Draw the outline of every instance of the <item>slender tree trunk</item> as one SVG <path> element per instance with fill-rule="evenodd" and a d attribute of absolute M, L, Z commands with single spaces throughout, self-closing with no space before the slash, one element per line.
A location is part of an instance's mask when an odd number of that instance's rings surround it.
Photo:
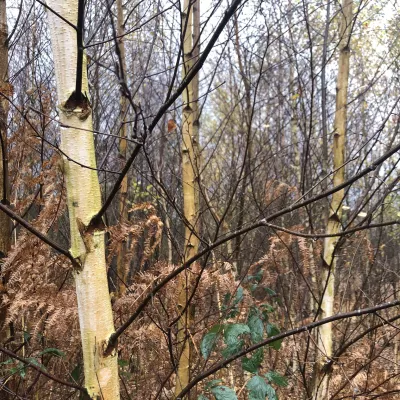
<path fill-rule="evenodd" d="M 129 270 L 129 262 L 125 261 L 126 249 L 126 243 L 120 243 L 117 258 L 117 278 L 118 284 L 117 293 L 119 297 L 125 293 Z M 127 109 L 127 98 L 121 94 L 120 103 L 120 122 L 121 126 L 120 130 L 119 155 L 122 160 L 126 163 L 127 143 L 126 139 L 127 135 L 127 125 L 125 124 Z M 121 55 L 122 65 L 123 72 L 126 72 L 126 66 L 125 45 L 123 36 L 124 32 L 124 17 L 123 13 L 122 0 L 117 0 L 117 34 L 119 38 L 119 47 Z M 126 174 L 121 184 L 119 205 L 120 221 L 127 221 L 128 217 L 127 206 L 126 202 L 128 191 L 128 177 Z"/>
<path fill-rule="evenodd" d="M 299 84 L 300 86 L 299 80 L 295 78 L 296 55 L 289 48 L 288 52 L 288 56 L 290 60 L 290 71 L 289 75 L 290 79 L 289 86 L 289 92 L 291 104 L 290 136 L 291 140 L 291 146 L 293 153 L 293 169 L 295 173 L 296 179 L 295 185 L 299 186 L 301 182 L 301 175 L 300 156 L 298 134 L 297 104 L 298 100 L 301 94 Z M 289 1 L 288 8 L 288 23 L 290 31 L 290 35 L 293 41 L 293 36 L 291 31 L 293 16 L 293 5 L 291 1 Z"/>
<path fill-rule="evenodd" d="M 238 194 L 238 201 L 239 205 L 238 210 L 238 220 L 236 230 L 242 229 L 244 221 L 245 203 L 246 191 L 250 177 L 251 147 L 251 141 L 250 137 L 251 129 L 251 113 L 252 109 L 251 100 L 251 89 L 250 82 L 246 74 L 243 62 L 240 48 L 239 29 L 237 14 L 236 12 L 234 15 L 235 41 L 235 48 L 238 60 L 239 70 L 244 84 L 245 92 L 246 109 L 241 133 L 243 137 L 247 135 L 245 139 L 245 145 L 246 149 L 243 162 L 244 164 L 244 174 L 241 186 L 240 186 Z M 238 236 L 235 241 L 234 262 L 233 260 L 234 268 L 240 276 L 242 269 L 241 246 L 243 239 L 242 237 Z"/>
<path fill-rule="evenodd" d="M 8 102 L 2 95 L 0 98 L 0 201 L 4 204 L 9 205 L 8 157 L 7 138 Z M 0 0 L 0 91 L 6 95 L 11 97 L 12 86 L 8 83 L 8 46 L 7 42 L 8 32 L 6 10 L 6 0 Z M 2 271 L 3 260 L 7 257 L 11 244 L 11 219 L 4 213 L 0 213 L 0 274 Z M 0 281 L 0 341 L 2 344 L 8 339 L 13 336 L 13 325 L 5 326 L 6 310 L 3 306 L 1 298 L 2 294 L 7 291 L 7 276 L 2 276 L 2 281 Z M 14 396 L 1 389 L 0 390 L 4 399 L 12 399 Z M 11 391 L 15 391 L 15 384 L 11 381 L 7 386 Z"/>
<path fill-rule="evenodd" d="M 67 103 L 76 86 L 77 44 L 77 32 L 49 10 L 48 15 L 55 68 L 60 122 L 73 128 L 61 128 L 61 146 L 63 151 L 69 158 L 63 157 L 63 169 L 66 182 L 71 241 L 71 254 L 81 263 L 81 270 L 76 270 L 74 274 L 76 286 L 84 365 L 85 385 L 91 398 L 95 399 L 114 400 L 119 399 L 118 365 L 116 353 L 104 358 L 103 348 L 114 330 L 113 319 L 107 281 L 105 253 L 104 232 L 101 226 L 86 230 L 92 218 L 99 210 L 101 206 L 100 188 L 97 173 L 92 127 L 92 113 L 89 102 L 82 99 L 73 106 Z M 78 16 L 78 0 L 47 0 L 48 6 L 76 26 Z M 82 67 L 82 93 L 89 94 L 86 72 L 86 65 Z M 74 160 L 90 168 L 84 168 L 72 161 Z"/>
<path fill-rule="evenodd" d="M 198 78 L 195 78 L 188 86 L 183 93 L 182 144 L 182 176 L 184 211 L 184 216 L 191 227 L 185 226 L 185 261 L 198 253 L 199 241 L 197 236 L 199 212 L 198 167 L 198 148 L 199 132 L 197 99 L 198 95 Z M 190 376 L 190 366 L 191 348 L 190 329 L 193 321 L 194 311 L 193 307 L 188 307 L 178 322 L 178 342 L 180 346 L 180 350 L 176 381 L 175 395 L 179 394 L 189 382 Z M 198 58 L 198 50 L 192 46 L 194 42 L 198 46 L 198 40 L 193 40 L 193 33 L 199 32 L 199 27 L 194 27 L 199 21 L 199 0 L 192 4 L 189 0 L 185 0 L 183 10 L 183 18 L 182 25 L 184 30 L 183 39 L 183 55 L 184 59 L 183 70 L 183 79 L 192 68 L 196 55 Z M 190 271 L 186 271 L 180 278 L 178 300 L 178 311 L 181 312 L 186 306 L 190 293 Z"/>
<path fill-rule="evenodd" d="M 4 204 L 9 204 L 8 166 L 7 134 L 8 102 L 2 95 L 0 98 L 0 201 Z M 7 27 L 6 4 L 6 0 L 0 0 L 0 87 L 1 92 L 9 96 L 11 95 L 11 86 L 8 81 L 8 46 L 7 41 L 8 31 Z M 7 257 L 11 243 L 11 219 L 4 213 L 0 213 L 0 271 L 5 257 Z M 10 331 L 4 327 L 1 331 L 0 341 L 2 342 L 8 338 Z M 5 313 L 0 300 L 0 327 L 4 325 Z M 2 289 L 5 290 L 6 282 L 7 278 L 3 276 Z"/>
<path fill-rule="evenodd" d="M 301 179 L 300 155 L 299 148 L 298 132 L 297 109 L 297 91 L 295 82 L 294 77 L 294 69 L 291 63 L 290 70 L 290 88 L 289 92 L 291 96 L 291 121 L 290 125 L 291 139 L 291 145 L 293 153 L 293 165 L 296 178 L 296 185 L 300 185 Z"/>
<path fill-rule="evenodd" d="M 333 185 L 337 186 L 343 183 L 345 178 L 345 167 L 339 168 L 345 163 L 345 145 L 347 118 L 347 102 L 350 60 L 350 43 L 353 11 L 353 0 L 343 0 L 342 5 L 339 64 L 337 82 L 336 109 L 335 113 L 333 147 L 333 167 L 335 171 L 333 178 Z M 335 271 L 336 267 L 335 250 L 338 241 L 338 237 L 325 238 L 324 245 L 322 279 L 322 285 L 326 286 L 321 303 L 321 318 L 326 318 L 333 315 L 334 311 L 334 303 Z M 344 198 L 344 188 L 332 195 L 326 232 L 332 234 L 339 232 L 341 227 L 342 209 L 342 205 Z M 314 387 L 314 398 L 320 400 L 328 398 L 329 392 L 329 381 L 330 375 L 328 371 L 324 371 L 323 367 L 325 360 L 321 362 L 317 363 L 318 372 Z M 328 361 L 332 354 L 333 340 L 332 324 L 325 324 L 320 329 L 318 335 L 318 348 L 323 351 Z"/>
<path fill-rule="evenodd" d="M 171 264 L 173 263 L 173 245 L 171 237 L 171 226 L 170 217 L 168 214 L 167 203 L 165 197 L 161 196 L 159 201 L 164 214 L 164 222 L 166 233 L 165 237 L 167 242 L 168 254 L 168 263 Z M 159 142 L 159 158 L 157 176 L 158 181 L 162 182 L 162 171 L 164 167 L 164 154 L 165 146 L 167 141 L 166 136 L 167 132 L 162 132 Z M 166 115 L 164 115 L 161 125 L 165 129 L 167 124 L 166 119 Z"/>
<path fill-rule="evenodd" d="M 327 53 L 329 42 L 330 9 L 330 1 L 327 1 L 326 16 L 326 20 L 324 33 L 323 50 L 322 58 L 321 79 L 321 107 L 322 137 L 322 177 L 326 176 L 328 169 L 328 123 L 327 100 L 327 92 L 326 75 L 327 57 Z M 322 189 L 326 191 L 327 185 L 327 180 L 322 181 Z"/>

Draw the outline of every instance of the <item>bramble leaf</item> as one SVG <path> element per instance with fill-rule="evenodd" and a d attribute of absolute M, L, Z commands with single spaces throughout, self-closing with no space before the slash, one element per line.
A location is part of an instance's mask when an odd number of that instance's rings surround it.
<path fill-rule="evenodd" d="M 237 398 L 236 394 L 234 390 L 228 387 L 224 386 L 217 386 L 211 389 L 211 393 L 214 395 L 216 400 L 237 400 Z"/>
<path fill-rule="evenodd" d="M 278 373 L 274 371 L 270 371 L 264 375 L 268 380 L 271 383 L 273 383 L 281 387 L 286 387 L 288 386 L 288 382 L 286 378 Z"/>
<path fill-rule="evenodd" d="M 251 373 L 257 373 L 260 366 L 263 360 L 263 350 L 261 347 L 260 349 L 256 350 L 252 356 L 251 358 L 243 357 L 242 360 L 242 368 L 247 371 Z"/>

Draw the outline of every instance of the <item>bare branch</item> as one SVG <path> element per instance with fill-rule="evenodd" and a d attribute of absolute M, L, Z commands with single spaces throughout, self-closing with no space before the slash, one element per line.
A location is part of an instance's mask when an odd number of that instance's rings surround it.
<path fill-rule="evenodd" d="M 305 332 L 309 332 L 322 325 L 336 321 L 353 317 L 357 317 L 362 315 L 374 313 L 378 311 L 394 307 L 400 305 L 400 300 L 382 304 L 372 307 L 334 315 L 330 317 L 284 332 L 269 338 L 249 347 L 246 349 L 216 364 L 211 368 L 196 376 L 182 391 L 177 397 L 177 400 L 182 399 L 196 384 L 225 367 L 237 359 L 242 357 L 249 353 L 250 353 L 275 341 L 284 339 L 285 338 Z"/>
<path fill-rule="evenodd" d="M 69 251 L 63 248 L 43 234 L 22 218 L 14 212 L 8 207 L 4 204 L 0 202 L 0 210 L 7 214 L 11 218 L 15 220 L 26 229 L 55 250 L 66 257 L 71 261 L 75 268 L 80 268 L 80 266 L 76 259 L 73 257 Z"/>
<path fill-rule="evenodd" d="M 69 382 L 60 379 L 50 374 L 43 369 L 38 366 L 30 361 L 18 356 L 18 355 L 9 350 L 5 348 L 0 346 L 0 352 L 1 352 L 7 355 L 12 358 L 17 360 L 26 365 L 36 370 L 45 376 L 53 381 L 65 386 L 75 389 L 79 391 L 85 395 L 87 395 L 87 390 L 83 387 L 79 385 Z"/>

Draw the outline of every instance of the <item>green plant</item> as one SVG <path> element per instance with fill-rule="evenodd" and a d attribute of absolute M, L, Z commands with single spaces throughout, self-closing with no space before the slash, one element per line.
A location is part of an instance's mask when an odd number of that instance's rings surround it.
<path fill-rule="evenodd" d="M 230 322 L 230 319 L 240 316 L 239 306 L 244 297 L 244 289 L 240 286 L 234 296 L 227 294 L 224 299 L 221 309 L 223 317 L 221 324 L 214 325 L 203 337 L 200 348 L 203 357 L 206 361 L 217 348 L 217 344 L 223 342 L 223 347 L 221 354 L 225 359 L 242 351 L 246 345 L 253 345 L 259 343 L 266 337 L 272 337 L 280 333 L 279 328 L 269 320 L 275 309 L 271 304 L 251 305 L 247 314 L 245 322 Z M 288 384 L 286 378 L 275 371 L 270 371 L 264 374 L 260 372 L 264 358 L 264 348 L 259 348 L 250 355 L 241 358 L 241 368 L 252 376 L 246 384 L 249 400 L 277 400 L 278 396 L 272 385 L 284 388 Z M 212 395 L 217 400 L 235 400 L 237 396 L 234 390 L 221 384 L 222 380 L 212 380 L 205 385 L 205 393 L 199 396 L 198 400 L 208 399 L 207 395 Z M 246 281 L 250 283 L 250 293 L 255 290 L 260 282 L 263 275 L 259 274 L 248 277 Z M 281 348 L 282 340 L 278 340 L 268 345 L 276 351 Z M 267 293 L 276 298 L 276 293 L 271 290 Z"/>

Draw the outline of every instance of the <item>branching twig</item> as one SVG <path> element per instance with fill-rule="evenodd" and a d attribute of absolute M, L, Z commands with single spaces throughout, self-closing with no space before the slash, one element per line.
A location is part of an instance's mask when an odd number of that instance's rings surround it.
<path fill-rule="evenodd" d="M 30 232 L 61 254 L 62 254 L 70 260 L 75 267 L 80 268 L 79 264 L 69 251 L 63 248 L 43 234 L 22 218 L 13 211 L 8 207 L 0 202 L 0 210 L 2 211 L 11 218 L 18 222 L 21 225 Z"/>
<path fill-rule="evenodd" d="M 7 355 L 13 359 L 15 359 L 28 366 L 36 370 L 45 376 L 53 381 L 65 386 L 78 390 L 84 394 L 85 395 L 87 395 L 87 390 L 83 387 L 79 385 L 70 382 L 64 381 L 50 374 L 39 366 L 33 363 L 32 362 L 21 357 L 9 350 L 5 348 L 0 346 L 0 352 L 1 352 Z"/>
<path fill-rule="evenodd" d="M 344 313 L 337 314 L 327 318 L 284 332 L 269 338 L 249 347 L 234 355 L 223 360 L 207 370 L 196 376 L 182 391 L 177 397 L 177 400 L 182 399 L 190 390 L 192 388 L 204 379 L 220 370 L 237 359 L 242 357 L 250 353 L 275 341 L 280 340 L 304 332 L 308 332 L 322 325 L 336 321 L 353 317 L 374 313 L 377 311 L 393 307 L 400 305 L 400 300 L 382 304 L 372 307 Z"/>

